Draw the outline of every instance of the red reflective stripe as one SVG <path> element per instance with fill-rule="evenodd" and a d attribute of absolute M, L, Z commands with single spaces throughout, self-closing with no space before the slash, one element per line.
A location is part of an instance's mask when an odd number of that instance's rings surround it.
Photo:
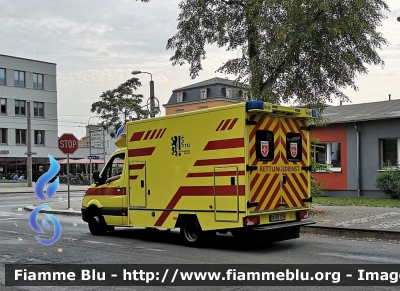
<path fill-rule="evenodd" d="M 231 130 L 235 125 L 238 119 L 239 118 L 235 118 L 231 123 L 228 128 L 228 130 Z"/>
<path fill-rule="evenodd" d="M 224 120 L 222 120 L 218 126 L 216 130 L 217 132 L 219 130 L 224 122 Z"/>
<path fill-rule="evenodd" d="M 92 188 L 87 190 L 86 193 L 87 196 L 117 196 L 126 195 L 126 189 L 125 187 L 121 188 L 119 188 L 120 190 L 118 191 L 118 188 L 114 187 L 108 187 L 106 188 Z"/>
<path fill-rule="evenodd" d="M 135 164 L 133 165 L 129 165 L 129 170 L 132 170 L 143 169 L 145 165 L 143 164 Z"/>
<path fill-rule="evenodd" d="M 227 119 L 221 129 L 221 131 L 225 130 L 231 120 L 232 119 L 228 119 L 228 121 Z"/>
<path fill-rule="evenodd" d="M 148 147 L 150 148 L 146 148 L 132 149 L 128 151 L 128 156 L 131 157 L 148 156 L 152 155 L 155 149 L 155 147 Z"/>
<path fill-rule="evenodd" d="M 211 150 L 226 149 L 235 148 L 239 148 L 244 147 L 244 138 L 236 138 L 232 139 L 218 140 L 213 141 L 209 141 L 204 149 L 204 151 Z"/>
<path fill-rule="evenodd" d="M 130 140 L 130 142 L 139 141 L 140 141 L 144 134 L 144 131 L 140 132 L 135 132 L 132 136 Z"/>
<path fill-rule="evenodd" d="M 163 129 L 160 129 L 155 137 L 157 139 L 158 139 L 163 131 Z"/>
<path fill-rule="evenodd" d="M 144 139 L 145 140 L 147 140 L 149 136 L 152 131 L 150 130 L 148 131 L 147 131 L 145 136 Z"/>
<path fill-rule="evenodd" d="M 173 209 L 174 209 L 177 204 L 181 198 L 181 197 L 186 196 L 214 196 L 214 186 L 184 186 L 180 187 L 174 196 L 168 204 L 165 211 L 161 214 L 157 221 L 156 220 L 155 226 L 161 226 L 165 221 L 168 217 L 171 211 L 167 211 Z M 215 186 L 215 192 L 216 196 L 237 196 L 236 190 L 236 186 Z M 239 185 L 239 196 L 245 196 L 245 185 Z"/>
<path fill-rule="evenodd" d="M 136 180 L 138 177 L 138 175 L 132 175 L 134 176 L 130 176 L 130 180 Z"/>
<path fill-rule="evenodd" d="M 244 157 L 236 157 L 234 158 L 225 158 L 213 159 L 197 160 L 194 165 L 194 166 L 198 166 L 217 165 L 234 164 L 238 164 L 246 162 Z"/>
<path fill-rule="evenodd" d="M 222 172 L 215 172 L 215 176 L 236 176 L 237 173 L 240 177 L 241 176 L 245 175 L 245 171 L 237 171 L 239 172 L 233 171 L 226 171 Z M 212 177 L 214 176 L 214 172 L 200 172 L 196 173 L 189 173 L 187 174 L 187 178 L 198 177 Z"/>
<path fill-rule="evenodd" d="M 160 137 L 161 138 L 162 138 L 164 134 L 167 129 L 165 127 L 165 130 L 164 128 Z"/>
<path fill-rule="evenodd" d="M 276 182 L 276 181 L 280 175 L 279 174 L 275 174 L 266 190 L 265 191 L 259 201 L 259 203 L 255 209 L 255 210 L 259 210 L 264 202 L 266 198 L 270 192 L 273 188 Z M 280 186 L 279 182 L 278 184 L 275 188 L 274 192 L 279 191 L 280 187 Z M 274 193 L 273 196 L 274 198 Z"/>
<path fill-rule="evenodd" d="M 153 132 L 150 138 L 150 139 L 154 139 L 153 138 L 155 135 L 157 131 L 158 130 L 153 130 Z"/>

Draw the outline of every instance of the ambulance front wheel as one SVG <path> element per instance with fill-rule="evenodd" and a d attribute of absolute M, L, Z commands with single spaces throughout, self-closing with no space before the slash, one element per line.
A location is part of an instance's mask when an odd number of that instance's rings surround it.
<path fill-rule="evenodd" d="M 99 210 L 93 210 L 91 213 L 91 217 L 89 223 L 89 229 L 92 235 L 105 235 L 107 231 L 109 228 L 105 222 L 105 221 Z"/>

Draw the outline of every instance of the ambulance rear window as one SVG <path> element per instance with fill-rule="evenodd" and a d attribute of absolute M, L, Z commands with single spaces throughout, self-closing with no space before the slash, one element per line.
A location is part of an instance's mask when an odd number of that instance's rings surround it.
<path fill-rule="evenodd" d="M 286 137 L 286 152 L 287 160 L 293 162 L 300 162 L 302 159 L 302 142 L 301 135 L 297 133 L 288 133 Z"/>
<path fill-rule="evenodd" d="M 256 133 L 256 156 L 257 160 L 264 161 L 272 161 L 274 158 L 274 137 L 273 132 L 264 130 L 258 130 Z"/>

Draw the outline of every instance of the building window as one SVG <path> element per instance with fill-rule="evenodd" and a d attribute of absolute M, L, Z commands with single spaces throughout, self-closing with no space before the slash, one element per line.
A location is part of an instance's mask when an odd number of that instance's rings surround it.
<path fill-rule="evenodd" d="M 25 146 L 26 142 L 26 130 L 24 129 L 17 129 L 15 130 L 16 138 L 16 144 L 22 144 L 20 145 L 24 144 Z"/>
<path fill-rule="evenodd" d="M 202 89 L 200 92 L 200 98 L 202 99 L 206 99 L 207 97 L 207 89 Z"/>
<path fill-rule="evenodd" d="M 7 129 L 5 128 L 0 128 L 0 144 L 7 144 Z"/>
<path fill-rule="evenodd" d="M 0 68 L 0 85 L 6 85 L 6 70 L 2 68 Z"/>
<path fill-rule="evenodd" d="M 23 87 L 25 87 L 25 72 L 19 71 L 14 71 L 14 86 Z"/>
<path fill-rule="evenodd" d="M 395 165 L 399 162 L 400 142 L 400 138 L 394 138 L 390 139 L 382 139 L 381 142 L 381 163 L 386 163 L 384 164 L 390 163 L 391 165 Z"/>
<path fill-rule="evenodd" d="M 200 110 L 207 109 L 209 107 L 207 106 L 200 106 L 199 108 Z"/>
<path fill-rule="evenodd" d="M 45 138 L 45 134 L 44 130 L 35 130 L 34 133 L 35 144 L 38 145 L 44 145 Z"/>
<path fill-rule="evenodd" d="M 0 113 L 5 114 L 7 113 L 7 99 L 4 98 L 0 98 Z"/>
<path fill-rule="evenodd" d="M 314 148 L 314 158 L 316 163 L 331 165 L 332 171 L 339 170 L 341 169 L 341 148 L 340 143 L 336 142 L 332 142 L 334 143 L 323 143 L 317 144 Z"/>
<path fill-rule="evenodd" d="M 227 88 L 226 91 L 226 98 L 232 98 L 232 89 Z"/>
<path fill-rule="evenodd" d="M 183 93 L 181 92 L 179 93 L 177 93 L 177 103 L 179 103 L 183 102 Z"/>
<path fill-rule="evenodd" d="M 44 103 L 42 102 L 34 102 L 34 117 L 44 117 Z"/>
<path fill-rule="evenodd" d="M 184 111 L 184 109 L 179 109 L 174 112 L 178 113 L 183 113 Z"/>
<path fill-rule="evenodd" d="M 36 89 L 43 89 L 43 74 L 39 74 L 33 73 L 33 88 Z"/>
<path fill-rule="evenodd" d="M 25 108 L 25 104 L 26 102 L 22 100 L 15 100 L 15 115 L 26 115 Z"/>

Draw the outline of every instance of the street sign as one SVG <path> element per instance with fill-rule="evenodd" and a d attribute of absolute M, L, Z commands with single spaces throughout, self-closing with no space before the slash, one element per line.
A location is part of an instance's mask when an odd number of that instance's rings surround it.
<path fill-rule="evenodd" d="M 91 140 L 91 146 L 102 146 L 103 142 L 102 140 Z"/>
<path fill-rule="evenodd" d="M 59 138 L 58 145 L 59 149 L 65 154 L 70 155 L 68 154 L 73 154 L 78 148 L 78 140 L 73 134 L 65 133 Z"/>
<path fill-rule="evenodd" d="M 91 156 L 87 156 L 87 159 L 99 159 L 99 156 L 95 156 L 93 155 Z"/>
<path fill-rule="evenodd" d="M 91 139 L 103 139 L 103 132 L 101 131 L 94 131 L 96 132 L 91 132 Z"/>

